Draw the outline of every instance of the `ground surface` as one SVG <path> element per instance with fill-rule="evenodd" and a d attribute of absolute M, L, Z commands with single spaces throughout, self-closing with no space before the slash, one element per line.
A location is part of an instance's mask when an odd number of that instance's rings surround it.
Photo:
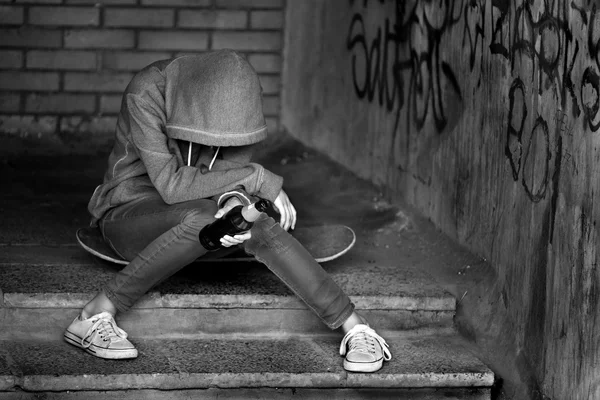
<path fill-rule="evenodd" d="M 479 320 L 482 300 L 474 294 L 480 294 L 493 284 L 494 273 L 484 260 L 462 249 L 435 229 L 431 224 L 405 205 L 389 203 L 383 199 L 377 188 L 318 153 L 285 136 L 281 136 L 260 154 L 257 160 L 285 179 L 284 187 L 298 211 L 298 226 L 328 223 L 343 223 L 353 228 L 357 234 L 357 246 L 342 259 L 326 264 L 326 269 L 339 276 L 361 269 L 363 273 L 371 272 L 369 281 L 354 283 L 348 278 L 348 290 L 358 293 L 368 290 L 373 293 L 409 290 L 411 283 L 426 291 L 428 282 L 436 283 L 453 296 L 458 303 L 457 315 L 461 330 L 468 333 L 474 341 L 486 341 L 479 333 L 489 330 L 489 318 Z M 0 244 L 0 254 L 22 254 L 30 259 L 32 264 L 42 265 L 53 257 L 51 253 L 35 254 L 23 250 L 27 248 L 35 249 L 42 245 L 59 253 L 64 251 L 75 252 L 81 256 L 75 240 L 75 231 L 89 222 L 87 203 L 95 188 L 102 180 L 108 154 L 105 148 L 85 154 L 40 155 L 40 151 L 20 152 L 18 156 L 0 154 Z M 381 265 L 409 265 L 413 275 L 402 278 L 408 287 L 393 288 L 378 278 Z M 482 359 L 496 371 L 506 368 L 501 356 L 495 359 L 493 349 L 489 345 L 482 353 Z M 209 284 L 194 287 L 210 292 Z M 247 285 L 262 283 L 247 279 Z M 241 294 L 246 288 L 239 287 Z"/>

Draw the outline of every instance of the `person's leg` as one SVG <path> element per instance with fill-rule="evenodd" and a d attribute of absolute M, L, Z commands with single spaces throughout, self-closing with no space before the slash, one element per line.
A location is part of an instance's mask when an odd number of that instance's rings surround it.
<path fill-rule="evenodd" d="M 305 302 L 310 309 L 331 329 L 340 328 L 347 319 L 353 314 L 354 306 L 349 298 L 314 259 L 306 249 L 291 235 L 287 232 L 272 218 L 265 215 L 257 220 L 251 230 L 252 237 L 243 244 L 246 252 L 252 255 L 259 261 L 263 263 L 301 299 Z"/>
<path fill-rule="evenodd" d="M 123 312 L 129 309 L 141 297 L 152 288 L 207 252 L 198 242 L 198 233 L 205 225 L 212 222 L 217 209 L 215 202 L 208 200 L 198 200 L 169 205 L 157 196 L 117 208 L 101 221 L 101 228 L 105 239 L 117 253 L 131 262 L 120 271 L 105 285 L 99 298 L 101 304 L 106 297 L 114 306 L 117 311 Z"/>
<path fill-rule="evenodd" d="M 384 360 L 389 360 L 391 356 L 386 343 L 368 324 L 365 318 L 356 312 L 349 298 L 300 243 L 281 227 L 273 218 L 264 216 L 260 218 L 252 229 L 252 238 L 244 244 L 245 250 L 262 262 L 314 311 L 325 324 L 332 329 L 341 328 L 344 335 L 340 348 L 340 354 L 345 357 L 344 366 L 347 370 L 358 372 L 374 372 L 381 368 Z"/>
<path fill-rule="evenodd" d="M 366 318 L 354 311 L 350 317 L 342 324 L 340 328 L 344 334 L 346 334 L 357 325 L 362 324 L 368 325 L 368 320 L 367 322 Z"/>
<path fill-rule="evenodd" d="M 210 200 L 200 200 L 168 205 L 159 198 L 153 197 L 119 207 L 110 212 L 101 222 L 101 228 L 106 241 L 124 258 L 130 260 L 129 264 L 114 276 L 94 298 L 86 304 L 81 313 L 66 330 L 64 336 L 66 341 L 95 355 L 104 358 L 133 358 L 137 356 L 137 351 L 127 339 L 127 334 L 116 325 L 114 318 L 117 311 L 126 311 L 151 288 L 204 254 L 206 250 L 199 244 L 198 235 L 201 228 L 214 220 L 214 215 L 217 209 L 216 204 Z"/>

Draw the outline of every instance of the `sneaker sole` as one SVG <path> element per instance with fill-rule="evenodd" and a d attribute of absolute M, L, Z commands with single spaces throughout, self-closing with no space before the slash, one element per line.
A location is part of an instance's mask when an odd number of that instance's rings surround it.
<path fill-rule="evenodd" d="M 382 368 L 383 364 L 383 358 L 376 361 L 367 363 L 363 363 L 351 362 L 345 359 L 343 363 L 344 369 L 351 372 L 364 372 L 368 373 L 371 372 L 375 372 Z"/>
<path fill-rule="evenodd" d="M 67 330 L 64 335 L 64 338 L 66 342 L 85 351 L 90 354 L 91 354 L 100 358 L 109 359 L 129 359 L 138 357 L 138 352 L 136 348 L 128 349 L 105 349 L 97 346 L 93 344 L 86 348 L 81 345 L 82 338 L 75 334 Z"/>

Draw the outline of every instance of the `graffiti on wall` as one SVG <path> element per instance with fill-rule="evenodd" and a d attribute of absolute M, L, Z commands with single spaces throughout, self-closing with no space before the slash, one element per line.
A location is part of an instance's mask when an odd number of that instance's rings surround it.
<path fill-rule="evenodd" d="M 443 131 L 448 123 L 448 116 L 444 102 L 444 84 L 451 89 L 458 98 L 462 98 L 460 86 L 450 65 L 441 58 L 440 43 L 444 33 L 460 20 L 460 10 L 455 9 L 454 2 L 446 7 L 422 7 L 419 3 L 409 4 L 403 1 L 394 1 L 394 14 L 385 18 L 377 28 L 374 35 L 368 36 L 363 12 L 368 7 L 369 1 L 363 0 L 361 9 L 354 14 L 349 27 L 346 44 L 348 49 L 352 54 L 352 79 L 356 95 L 361 99 L 373 102 L 395 114 L 394 132 L 398 129 L 401 111 L 406 109 L 407 120 L 405 125 L 410 126 L 412 121 L 419 131 L 423 128 L 428 117 L 431 116 L 438 131 Z M 404 50 L 407 45 L 409 49 L 407 57 Z M 387 0 L 377 0 L 382 5 Z"/>
<path fill-rule="evenodd" d="M 538 203 L 551 192 L 547 219 L 542 230 L 547 236 L 543 240 L 552 243 L 558 203 L 560 176 L 567 170 L 574 174 L 579 174 L 575 159 L 570 153 L 566 144 L 573 141 L 573 129 L 576 123 L 580 123 L 583 134 L 597 132 L 600 128 L 599 114 L 600 104 L 600 80 L 597 72 L 600 68 L 598 53 L 600 49 L 600 21 L 597 17 L 596 6 L 587 1 L 582 2 L 557 0 L 538 2 L 523 2 L 518 5 L 507 0 L 494 0 L 490 9 L 493 26 L 489 46 L 490 54 L 508 64 L 513 81 L 508 91 L 508 113 L 505 138 L 505 154 L 509 163 L 512 177 L 515 182 L 520 182 L 527 197 L 534 203 Z M 548 111 L 530 110 L 532 99 L 547 98 L 550 92 L 555 106 L 553 115 L 548 115 Z M 552 132 L 547 121 L 552 122 Z M 580 68 L 574 73 L 575 64 Z"/>
<path fill-rule="evenodd" d="M 528 100 L 536 94 L 542 95 L 548 91 L 552 91 L 560 110 L 570 109 L 573 117 L 577 118 L 581 114 L 572 77 L 572 73 L 579 50 L 579 43 L 574 39 L 568 23 L 568 11 L 564 2 L 545 3 L 542 10 L 536 17 L 531 3 L 525 2 L 512 8 L 508 0 L 497 0 L 492 3 L 491 12 L 493 26 L 489 48 L 491 54 L 499 57 L 509 63 L 511 74 L 514 78 L 508 93 L 509 107 L 506 131 L 505 154 L 509 162 L 513 180 L 518 181 L 521 177 L 521 182 L 526 194 L 532 202 L 538 202 L 545 198 L 550 180 L 551 159 L 554 150 L 555 156 L 555 174 L 559 174 L 563 159 L 561 128 L 570 118 L 563 112 L 554 123 L 559 129 L 554 132 L 552 144 L 547 119 L 538 114 L 533 121 L 528 123 L 527 118 L 528 111 L 527 106 Z M 516 71 L 531 71 L 526 77 Z M 532 126 L 526 131 L 525 125 Z"/>
<path fill-rule="evenodd" d="M 386 0 L 349 0 L 354 12 L 348 30 L 346 45 L 349 52 L 354 90 L 358 98 L 378 105 L 394 116 L 393 147 L 399 134 L 409 135 L 412 127 L 421 132 L 431 122 L 435 130 L 440 133 L 452 129 L 448 109 L 453 106 L 447 99 L 462 99 L 461 82 L 451 63 L 444 58 L 444 47 L 459 37 L 469 68 L 469 80 L 480 87 L 484 59 L 505 64 L 512 81 L 506 90 L 507 118 L 503 135 L 505 154 L 511 178 L 520 183 L 531 202 L 540 202 L 550 192 L 555 196 L 563 162 L 570 162 L 573 171 L 577 171 L 573 158 L 565 149 L 563 139 L 572 135 L 574 123 L 580 122 L 584 131 L 598 132 L 600 125 L 600 14 L 591 0 L 548 0 L 515 2 L 508 0 L 416 0 L 412 1 Z M 554 99 L 556 110 L 549 115 L 531 104 L 535 96 Z M 387 14 L 378 20 L 369 19 L 369 7 L 386 7 Z M 574 72 L 574 67 L 584 64 L 584 71 Z M 406 118 L 399 130 L 402 112 Z M 548 185 L 557 186 L 550 191 Z"/>

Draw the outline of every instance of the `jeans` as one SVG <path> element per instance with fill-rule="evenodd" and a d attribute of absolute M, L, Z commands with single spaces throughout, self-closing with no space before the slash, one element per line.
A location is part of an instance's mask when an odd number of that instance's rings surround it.
<path fill-rule="evenodd" d="M 100 228 L 107 243 L 122 257 L 131 261 L 102 288 L 119 312 L 127 311 L 141 297 L 152 288 L 198 258 L 204 256 L 207 252 L 198 241 L 198 233 L 206 225 L 215 220 L 214 216 L 218 208 L 214 201 L 206 199 L 195 200 L 169 205 L 157 196 L 140 199 L 112 209 L 100 221 Z M 296 239 L 282 228 L 273 218 L 263 214 L 251 229 L 251 238 L 242 244 L 245 251 L 264 264 L 313 310 L 320 319 L 331 329 L 339 328 L 354 311 L 354 305 L 349 298 Z"/>

